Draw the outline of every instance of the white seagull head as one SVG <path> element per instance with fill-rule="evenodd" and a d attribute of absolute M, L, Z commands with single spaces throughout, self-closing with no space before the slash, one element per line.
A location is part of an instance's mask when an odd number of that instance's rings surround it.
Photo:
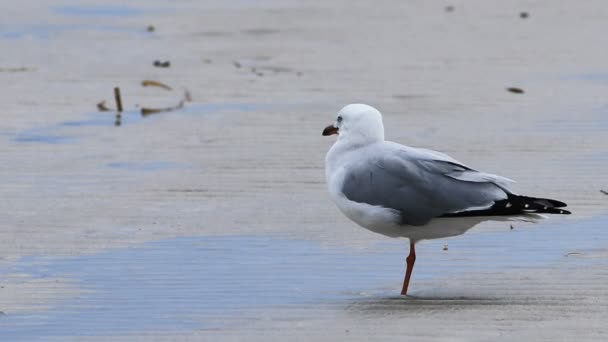
<path fill-rule="evenodd" d="M 381 113 L 376 109 L 368 105 L 362 104 L 349 104 L 341 109 L 337 114 L 336 121 L 331 125 L 325 128 L 323 132 L 324 136 L 338 134 L 338 141 L 348 142 L 350 144 L 364 145 L 377 142 L 384 140 L 384 128 Z"/>

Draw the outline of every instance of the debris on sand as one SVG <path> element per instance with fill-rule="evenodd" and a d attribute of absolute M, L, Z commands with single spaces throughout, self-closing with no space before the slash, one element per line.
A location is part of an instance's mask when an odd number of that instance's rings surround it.
<path fill-rule="evenodd" d="M 158 60 L 155 60 L 153 64 L 155 67 L 166 68 L 170 67 L 170 61 L 168 61 L 162 62 Z"/>
<path fill-rule="evenodd" d="M 204 58 L 203 61 L 205 64 L 211 64 L 212 62 L 212 60 L 208 58 Z"/>
<path fill-rule="evenodd" d="M 184 92 L 184 97 L 177 105 L 168 107 L 160 108 L 156 108 L 142 107 L 141 110 L 141 115 L 145 117 L 149 115 L 154 114 L 173 111 L 181 109 L 184 107 L 185 102 L 191 102 L 192 98 L 191 94 L 189 90 L 185 89 Z"/>
<path fill-rule="evenodd" d="M 576 256 L 583 255 L 583 253 L 577 252 L 570 252 L 566 254 L 566 257 L 572 256 Z"/>
<path fill-rule="evenodd" d="M 155 87 L 159 87 L 166 90 L 173 90 L 171 87 L 163 83 L 157 81 L 151 80 L 143 80 L 141 84 L 144 87 L 152 86 Z"/>
<path fill-rule="evenodd" d="M 173 106 L 157 108 L 147 107 L 141 107 L 140 112 L 143 117 L 153 114 L 173 111 L 178 110 L 183 108 L 186 102 L 192 102 L 192 97 L 190 92 L 188 89 L 184 89 L 183 97 L 177 105 Z M 116 103 L 116 106 L 115 126 L 121 126 L 122 122 L 122 114 L 123 110 L 121 94 L 119 87 L 114 87 L 114 95 Z M 161 82 L 150 80 L 145 80 L 140 84 L 145 87 L 150 86 L 159 87 L 170 91 L 174 89 Z M 113 109 L 107 107 L 105 100 L 98 103 L 97 107 L 99 111 L 112 111 Z M 139 107 L 139 104 L 134 106 Z"/>
<path fill-rule="evenodd" d="M 443 9 L 445 9 L 445 12 L 453 12 L 454 10 L 454 6 L 448 5 L 450 6 L 447 6 Z"/>
<path fill-rule="evenodd" d="M 520 14 L 520 18 L 525 19 L 529 17 L 529 14 L 526 12 L 521 12 Z"/>
<path fill-rule="evenodd" d="M 141 110 L 141 115 L 144 116 L 155 114 L 159 113 L 168 112 L 180 109 L 184 107 L 184 100 L 182 100 L 175 106 L 160 108 L 152 108 L 142 107 Z"/>
<path fill-rule="evenodd" d="M 510 230 L 514 230 L 514 227 L 511 223 L 510 228 Z"/>
<path fill-rule="evenodd" d="M 121 97 L 120 89 L 119 87 L 115 87 L 114 90 L 114 95 L 116 104 L 117 112 L 121 113 L 122 112 L 123 112 L 122 100 Z"/>
<path fill-rule="evenodd" d="M 608 191 L 601 189 L 600 192 L 606 195 L 608 195 Z"/>
<path fill-rule="evenodd" d="M 104 112 L 108 111 L 112 111 L 112 109 L 108 108 L 106 105 L 106 101 L 104 100 L 98 103 L 97 102 L 97 107 L 99 111 Z"/>
<path fill-rule="evenodd" d="M 148 31 L 146 32 L 155 32 L 155 26 L 151 25 L 147 26 L 146 30 Z"/>
<path fill-rule="evenodd" d="M 123 111 L 122 100 L 119 86 L 114 88 L 114 93 L 116 105 L 116 107 L 115 126 L 117 127 L 121 126 L 122 118 L 122 113 Z"/>
<path fill-rule="evenodd" d="M 237 61 L 233 61 L 233 65 L 237 68 L 241 68 L 242 67 L 241 63 L 240 63 Z"/>
<path fill-rule="evenodd" d="M 523 94 L 524 92 L 524 90 L 520 88 L 514 87 L 508 87 L 510 88 L 506 88 L 508 92 L 519 94 Z"/>
<path fill-rule="evenodd" d="M 444 244 L 443 249 L 443 251 L 448 251 L 448 244 Z"/>

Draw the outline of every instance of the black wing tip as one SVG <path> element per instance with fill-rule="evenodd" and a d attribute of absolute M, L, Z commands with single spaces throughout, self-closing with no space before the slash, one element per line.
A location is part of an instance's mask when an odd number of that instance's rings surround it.
<path fill-rule="evenodd" d="M 548 201 L 552 204 L 554 208 L 558 208 L 567 207 L 567 204 L 564 202 L 562 202 L 557 200 L 547 199 L 547 201 Z"/>
<path fill-rule="evenodd" d="M 448 213 L 441 216 L 442 217 L 460 217 L 483 216 L 510 216 L 526 214 L 556 214 L 571 215 L 570 211 L 560 208 L 567 207 L 566 203 L 556 200 L 508 194 L 508 198 L 506 199 L 496 201 L 493 206 L 487 209 L 479 210 L 466 211 L 454 213 Z"/>
<path fill-rule="evenodd" d="M 569 215 L 572 213 L 568 210 L 562 209 L 568 205 L 564 202 L 557 200 L 545 198 L 539 198 L 509 194 L 508 199 L 510 201 L 515 202 L 517 206 L 521 208 L 523 207 L 523 211 L 528 213 L 551 214 L 558 214 Z"/>
<path fill-rule="evenodd" d="M 549 208 L 545 210 L 547 211 L 536 211 L 539 213 L 560 214 L 569 215 L 572 213 L 570 211 L 562 209 L 556 208 Z"/>
<path fill-rule="evenodd" d="M 566 203 L 561 201 L 552 199 L 544 198 L 540 198 L 510 194 L 509 194 L 507 199 L 514 201 L 524 203 L 524 204 L 546 206 L 553 208 L 557 208 L 566 207 L 567 205 Z"/>

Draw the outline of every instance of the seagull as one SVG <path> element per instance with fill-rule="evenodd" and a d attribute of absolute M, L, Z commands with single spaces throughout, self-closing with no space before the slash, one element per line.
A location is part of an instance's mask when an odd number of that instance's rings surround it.
<path fill-rule="evenodd" d="M 335 122 L 323 129 L 322 136 L 338 135 L 337 139 L 326 155 L 325 164 L 326 179 L 330 196 L 340 211 L 356 224 L 373 232 L 392 237 L 404 237 L 409 239 L 410 252 L 406 260 L 406 270 L 401 295 L 407 295 L 410 279 L 416 258 L 415 246 L 418 241 L 459 235 L 483 221 L 510 221 L 517 220 L 530 221 L 546 217 L 541 214 L 571 214 L 562 208 L 567 204 L 556 200 L 518 195 L 509 187 L 514 181 L 504 177 L 478 171 L 442 153 L 426 149 L 410 147 L 385 140 L 381 113 L 373 107 L 363 104 L 349 104 L 338 112 Z"/>

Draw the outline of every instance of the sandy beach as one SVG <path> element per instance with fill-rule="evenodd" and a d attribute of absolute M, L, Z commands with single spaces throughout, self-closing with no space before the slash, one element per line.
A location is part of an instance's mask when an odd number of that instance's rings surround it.
<path fill-rule="evenodd" d="M 24 1 L 0 4 L 0 66 L 2 117 L 0 128 L 0 234 L 0 341 L 79 341 L 324 340 L 511 341 L 516 339 L 542 341 L 608 340 L 608 196 L 600 191 L 608 191 L 608 49 L 601 41 L 608 28 L 608 7 L 601 1 L 488 2 L 388 1 L 379 4 L 347 2 L 251 1 L 79 1 Z M 410 298 L 399 298 L 408 241 L 391 239 L 361 229 L 341 215 L 330 200 L 325 185 L 324 156 L 334 140 L 320 135 L 345 103 L 365 102 L 383 111 L 387 140 L 443 151 L 475 168 L 513 178 L 518 192 L 564 200 L 574 215 L 552 218 L 535 225 L 486 223 L 459 237 L 420 242 Z M 164 108 L 178 105 L 188 91 L 192 98 L 181 109 L 141 116 L 141 108 Z M 117 127 L 113 88 L 120 87 L 124 109 Z M 155 80 L 173 89 L 141 86 L 142 80 Z M 102 100 L 112 110 L 101 113 L 96 107 Z M 154 62 L 170 61 L 170 67 L 154 67 Z"/>

